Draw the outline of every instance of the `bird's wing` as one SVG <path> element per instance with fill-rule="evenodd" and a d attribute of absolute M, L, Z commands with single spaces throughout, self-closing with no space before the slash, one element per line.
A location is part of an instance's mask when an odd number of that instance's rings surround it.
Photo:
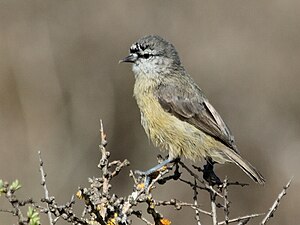
<path fill-rule="evenodd" d="M 208 101 L 200 89 L 196 86 L 187 81 L 183 85 L 179 85 L 175 83 L 171 83 L 166 85 L 159 85 L 155 93 L 158 100 L 163 109 L 168 112 L 175 116 L 181 120 L 185 121 L 218 140 L 235 151 L 238 152 L 237 148 L 234 142 L 234 138 L 231 134 L 229 129 L 224 122 L 218 113 L 214 108 Z"/>

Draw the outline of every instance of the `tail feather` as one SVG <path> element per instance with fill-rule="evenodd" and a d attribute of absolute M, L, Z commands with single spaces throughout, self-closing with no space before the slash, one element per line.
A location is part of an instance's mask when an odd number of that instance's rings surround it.
<path fill-rule="evenodd" d="M 244 159 L 236 152 L 228 148 L 224 149 L 223 150 L 224 154 L 234 163 L 238 166 L 253 180 L 257 183 L 262 184 L 266 183 L 265 182 L 265 179 L 256 168 L 252 166 L 249 162 Z"/>

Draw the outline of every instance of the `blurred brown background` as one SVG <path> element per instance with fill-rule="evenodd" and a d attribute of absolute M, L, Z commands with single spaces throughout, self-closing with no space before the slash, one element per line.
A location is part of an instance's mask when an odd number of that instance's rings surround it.
<path fill-rule="evenodd" d="M 131 169 L 147 169 L 155 164 L 158 152 L 148 141 L 139 121 L 139 112 L 132 96 L 134 79 L 129 65 L 118 65 L 118 60 L 127 55 L 130 44 L 145 34 L 159 34 L 174 43 L 186 68 L 196 81 L 233 131 L 242 154 L 258 168 L 268 179 L 264 187 L 253 184 L 237 167 L 229 165 L 218 167 L 217 172 L 223 179 L 227 174 L 231 180 L 238 180 L 252 183 L 248 188 L 232 188 L 230 198 L 233 203 L 230 217 L 257 212 L 266 212 L 285 183 L 294 175 L 294 180 L 288 194 L 284 199 L 270 224 L 297 224 L 299 220 L 300 154 L 300 75 L 300 16 L 299 12 L 300 2 L 296 0 L 260 1 L 238 1 L 234 0 L 220 1 L 140 1 L 136 0 L 107 1 L 0 1 L 0 178 L 11 181 L 17 177 L 23 185 L 19 197 L 32 196 L 37 200 L 43 196 L 38 169 L 37 151 L 42 150 L 50 193 L 57 197 L 58 202 L 65 203 L 79 186 L 87 185 L 87 177 L 97 176 L 99 119 L 103 119 L 113 159 L 128 159 L 131 163 Z M 171 181 L 167 186 L 160 186 L 154 193 L 157 199 L 175 198 L 192 201 L 191 189 Z M 194 212 L 190 210 L 178 211 L 166 207 L 162 212 L 176 224 L 194 224 Z M 123 171 L 114 185 L 113 191 L 123 196 L 130 193 L 132 185 L 127 170 Z M 0 213 L 1 224 L 11 224 L 16 222 L 9 214 Z M 204 195 L 200 200 L 204 208 L 208 206 L 208 196 Z M 0 208 L 8 207 L 4 200 L 0 199 Z M 253 225 L 260 220 L 253 220 Z"/>

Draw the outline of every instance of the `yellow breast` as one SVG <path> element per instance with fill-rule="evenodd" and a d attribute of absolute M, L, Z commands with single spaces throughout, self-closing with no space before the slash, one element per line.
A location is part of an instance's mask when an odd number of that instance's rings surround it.
<path fill-rule="evenodd" d="M 134 90 L 134 95 L 141 112 L 141 122 L 148 136 L 156 147 L 157 146 L 162 150 L 167 150 L 172 158 L 173 157 L 184 156 L 193 160 L 202 158 L 213 153 L 212 148 L 214 144 L 215 140 L 190 124 L 181 120 L 164 110 L 159 103 L 157 98 L 154 94 L 155 87 L 158 85 L 156 80 L 139 78 L 141 79 L 136 79 Z"/>

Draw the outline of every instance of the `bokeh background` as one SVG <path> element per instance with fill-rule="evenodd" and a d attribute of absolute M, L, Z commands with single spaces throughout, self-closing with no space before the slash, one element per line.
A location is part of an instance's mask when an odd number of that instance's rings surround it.
<path fill-rule="evenodd" d="M 299 171 L 300 150 L 300 26 L 300 2 L 296 0 L 259 1 L 238 1 L 234 0 L 220 1 L 182 1 L 178 0 L 152 1 L 124 0 L 120 1 L 0 1 L 0 178 L 11 181 L 18 177 L 23 186 L 19 194 L 21 198 L 31 196 L 38 200 L 43 195 L 38 168 L 38 151 L 42 151 L 50 194 L 56 196 L 58 202 L 65 203 L 76 191 L 78 186 L 88 185 L 86 178 L 99 175 L 97 167 L 99 158 L 98 143 L 99 118 L 103 119 L 109 143 L 108 147 L 114 159 L 128 159 L 131 163 L 130 169 L 147 169 L 155 164 L 158 151 L 148 141 L 139 121 L 139 112 L 132 94 L 134 78 L 129 65 L 118 64 L 118 60 L 127 55 L 129 47 L 136 39 L 147 34 L 159 34 L 174 43 L 186 68 L 208 97 L 232 130 L 243 156 L 253 163 L 266 176 L 267 184 L 262 187 L 251 182 L 237 167 L 229 165 L 218 166 L 217 173 L 224 178 L 227 174 L 229 179 L 250 182 L 250 186 L 246 188 L 232 188 L 230 194 L 232 205 L 230 217 L 257 212 L 266 212 L 286 182 L 294 175 L 292 185 L 270 224 L 295 224 L 299 223 L 300 181 Z M 192 193 L 189 188 L 174 181 L 160 187 L 153 193 L 156 198 L 166 200 L 172 198 L 192 201 Z M 163 214 L 175 224 L 194 224 L 194 212 L 188 209 L 180 211 L 165 207 Z M 128 176 L 129 169 L 125 169 L 114 183 L 113 191 L 119 195 L 129 195 L 133 182 Z M 11 224 L 16 222 L 11 215 L 0 213 L 1 224 Z M 205 209 L 209 207 L 208 196 L 204 195 L 199 200 Z M 9 206 L 0 198 L 0 209 Z M 260 220 L 253 220 L 252 225 Z M 206 225 L 210 221 L 204 219 Z"/>

